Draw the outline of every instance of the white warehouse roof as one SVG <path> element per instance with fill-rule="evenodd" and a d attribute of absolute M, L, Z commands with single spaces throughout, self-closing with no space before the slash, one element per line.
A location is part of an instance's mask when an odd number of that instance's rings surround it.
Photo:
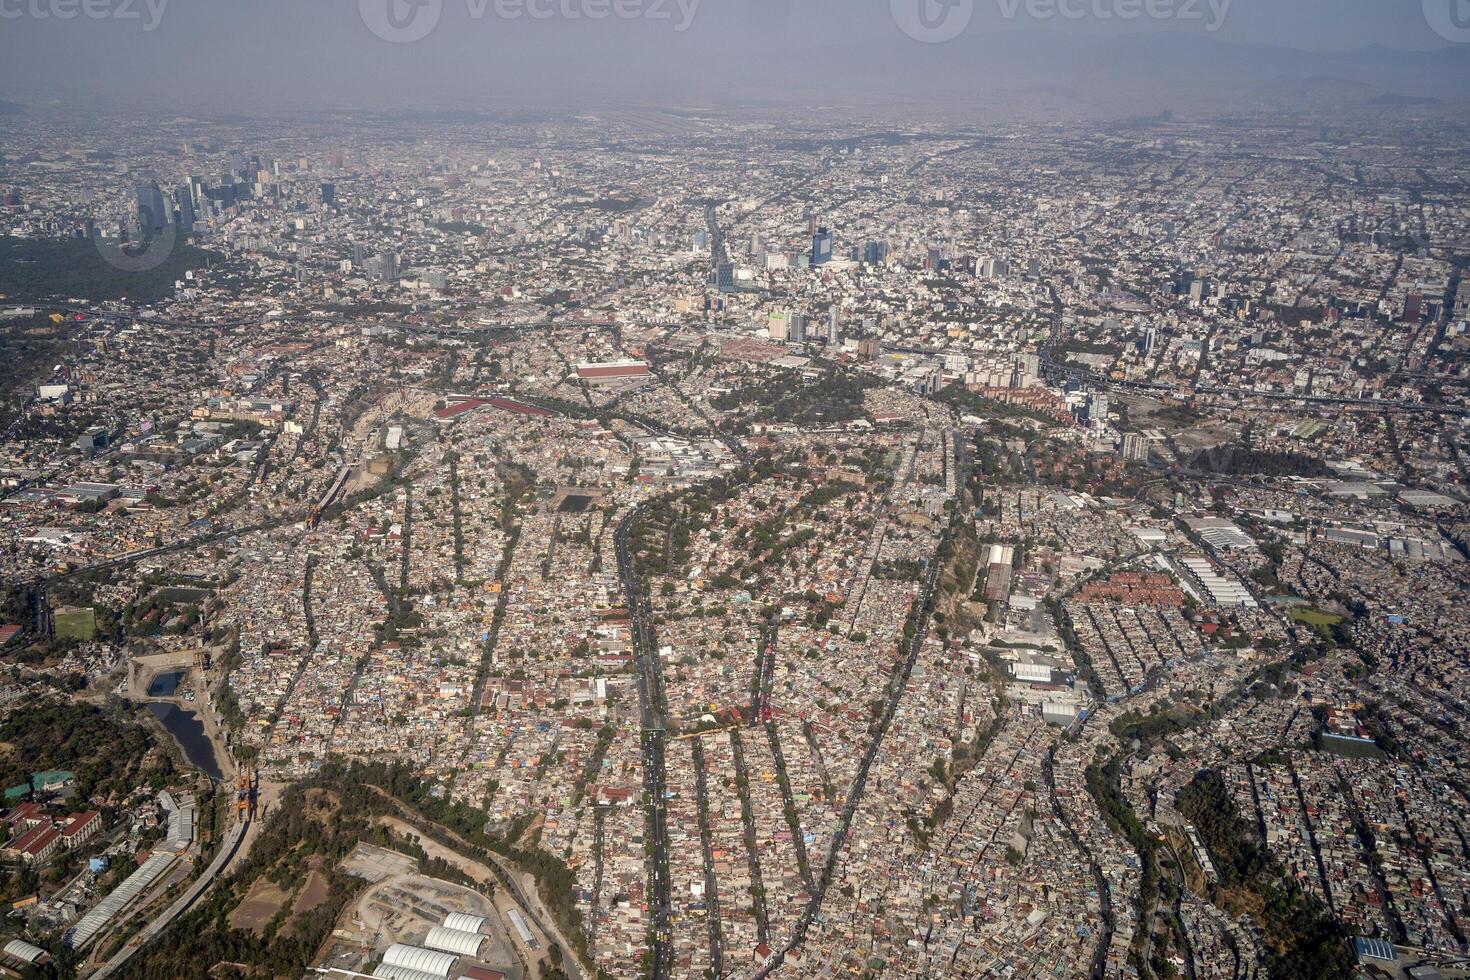
<path fill-rule="evenodd" d="M 79 919 L 66 936 L 65 944 L 73 949 L 82 949 L 126 907 L 141 895 L 176 859 L 172 853 L 160 851 L 153 854 L 112 892 Z"/>
<path fill-rule="evenodd" d="M 15 938 L 4 945 L 4 952 L 9 955 L 29 964 L 35 964 L 48 955 L 47 951 L 30 943 Z"/>
<path fill-rule="evenodd" d="M 444 978 L 448 977 L 457 957 L 448 953 L 395 942 L 384 954 L 383 961 L 385 965 L 403 967 Z"/>
<path fill-rule="evenodd" d="M 421 971 L 399 966 L 393 966 L 385 963 L 378 966 L 374 971 L 373 976 L 379 980 L 442 980 L 439 974 Z"/>
<path fill-rule="evenodd" d="M 473 933 L 481 932 L 486 922 L 486 918 L 456 911 L 447 915 L 442 924 L 445 928 L 458 930 Z"/>
<path fill-rule="evenodd" d="M 455 929 L 444 926 L 437 926 L 430 930 L 424 941 L 424 945 L 432 949 L 441 950 L 465 957 L 478 958 L 481 947 L 486 937 L 478 933 Z"/>

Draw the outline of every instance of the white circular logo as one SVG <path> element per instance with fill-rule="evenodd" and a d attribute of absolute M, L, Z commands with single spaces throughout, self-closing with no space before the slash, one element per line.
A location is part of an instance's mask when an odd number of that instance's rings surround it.
<path fill-rule="evenodd" d="M 160 266 L 169 259 L 178 243 L 178 236 L 171 222 L 160 233 L 146 236 L 139 242 L 125 242 L 116 239 L 94 238 L 94 246 L 101 257 L 108 265 L 127 273 L 140 273 L 150 271 Z"/>
<path fill-rule="evenodd" d="M 891 14 L 898 27 L 910 38 L 925 43 L 941 43 L 954 39 L 966 30 L 974 16 L 974 0 L 890 0 Z"/>
<path fill-rule="evenodd" d="M 1421 0 L 1426 21 L 1432 30 L 1444 39 L 1454 43 L 1470 43 L 1470 0 Z"/>
<path fill-rule="evenodd" d="M 411 43 L 422 39 L 434 30 L 438 23 L 442 12 L 443 0 L 359 0 L 360 15 L 364 23 L 371 32 L 383 40 L 392 43 Z"/>

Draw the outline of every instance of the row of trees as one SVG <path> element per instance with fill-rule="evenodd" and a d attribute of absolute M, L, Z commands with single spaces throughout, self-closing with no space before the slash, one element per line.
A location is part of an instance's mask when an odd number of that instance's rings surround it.
<path fill-rule="evenodd" d="M 1235 806 L 1219 773 L 1209 770 L 1200 773 L 1178 794 L 1176 803 L 1181 813 L 1195 826 L 1221 879 L 1212 900 L 1238 915 L 1249 907 L 1268 939 L 1267 962 L 1269 976 L 1286 980 L 1344 980 L 1356 974 L 1356 961 L 1329 910 L 1316 897 L 1307 895 L 1276 861 Z"/>
<path fill-rule="evenodd" d="M 805 427 L 819 427 L 851 421 L 865 417 L 863 403 L 865 391 L 876 384 L 873 380 L 832 366 L 817 379 L 808 380 L 802 372 L 784 371 L 763 375 L 757 380 L 735 386 L 728 392 L 716 396 L 711 403 L 720 412 L 746 412 L 745 423 L 766 422 L 787 423 Z"/>
<path fill-rule="evenodd" d="M 80 701 L 47 700 L 18 707 L 0 722 L 0 742 L 10 747 L 0 765 L 0 788 L 25 784 L 31 772 L 57 770 L 73 772 L 77 798 L 84 801 L 94 795 L 125 791 L 142 783 L 162 787 L 176 774 L 167 752 L 162 750 L 148 729 L 131 718 L 119 702 L 111 701 L 102 706 Z"/>
<path fill-rule="evenodd" d="M 0 291 L 15 298 L 36 299 L 71 297 L 97 302 L 125 297 L 143 304 L 153 304 L 172 295 L 175 282 L 184 278 L 184 272 L 203 267 L 223 257 L 183 243 L 177 244 L 167 258 L 155 268 L 142 272 L 123 269 L 104 259 L 101 248 L 106 248 L 86 239 L 24 239 L 0 236 Z"/>
<path fill-rule="evenodd" d="M 1227 446 L 1197 451 L 1190 460 L 1189 466 L 1199 472 L 1231 476 L 1256 476 L 1277 477 L 1290 476 L 1313 477 L 1327 476 L 1332 472 L 1320 458 L 1305 453 L 1262 450 L 1238 446 Z"/>

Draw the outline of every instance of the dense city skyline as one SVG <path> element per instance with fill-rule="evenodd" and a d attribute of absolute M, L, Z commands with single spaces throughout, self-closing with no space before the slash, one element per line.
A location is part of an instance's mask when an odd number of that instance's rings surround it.
<path fill-rule="evenodd" d="M 1470 46 L 1470 0 L 882 0 L 362 0 L 352 3 L 0 0 L 0 910 L 0 975 L 28 980 L 990 980 L 1453 980 L 1470 976 Z"/>

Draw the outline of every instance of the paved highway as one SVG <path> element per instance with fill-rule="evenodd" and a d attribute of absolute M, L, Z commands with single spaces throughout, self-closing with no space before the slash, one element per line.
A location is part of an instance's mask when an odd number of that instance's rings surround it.
<path fill-rule="evenodd" d="M 650 886 L 649 897 L 652 960 L 649 965 L 649 978 L 657 980 L 671 976 L 674 964 L 671 928 L 671 908 L 668 854 L 665 760 L 665 702 L 657 642 L 652 628 L 647 600 L 637 580 L 631 558 L 630 535 L 647 508 L 647 504 L 636 507 L 626 515 L 616 528 L 614 538 L 620 577 L 628 606 L 636 664 L 641 717 L 644 783 L 647 811 Z"/>
<path fill-rule="evenodd" d="M 176 918 L 184 913 L 206 891 L 237 852 L 250 824 L 248 820 L 237 823 L 227 835 L 214 859 L 199 878 L 173 903 L 135 937 L 127 943 L 93 975 L 93 980 L 104 980 L 118 970 L 137 952 L 163 932 Z"/>

